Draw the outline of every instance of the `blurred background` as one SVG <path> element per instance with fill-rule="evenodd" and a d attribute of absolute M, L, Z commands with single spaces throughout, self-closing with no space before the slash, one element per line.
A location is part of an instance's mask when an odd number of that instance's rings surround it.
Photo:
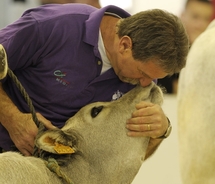
<path fill-rule="evenodd" d="M 172 122 L 173 129 L 172 133 L 169 138 L 163 141 L 163 142 L 153 156 L 144 162 L 140 170 L 132 184 L 182 184 L 180 176 L 179 161 L 179 153 L 177 129 L 177 106 L 176 102 L 177 98 L 177 90 L 173 92 L 168 90 L 164 97 L 164 101 L 163 108 L 166 114 Z M 198 30 L 199 34 L 205 29 L 212 19 L 212 16 L 214 16 L 214 9 L 211 9 L 212 6 L 196 0 L 197 2 L 188 6 L 186 3 L 186 0 L 99 0 L 90 0 L 87 2 L 92 2 L 96 2 L 95 7 L 101 7 L 112 4 L 120 7 L 126 10 L 131 14 L 148 9 L 158 8 L 166 10 L 180 17 L 187 18 L 185 22 L 188 23 L 188 20 L 193 20 L 192 29 Z M 26 9 L 32 8 L 38 6 L 42 4 L 50 3 L 52 0 L 0 0 L 0 28 L 2 28 L 18 19 Z M 60 0 L 62 3 L 67 2 L 76 2 L 79 0 Z M 86 0 L 82 0 L 83 3 L 88 1 Z M 170 80 L 168 85 L 172 85 Z M 54 0 L 51 2 L 55 2 L 59 0 Z"/>
<path fill-rule="evenodd" d="M 119 6 L 120 7 L 127 10 L 128 12 L 132 14 L 146 9 L 156 8 L 160 8 L 165 9 L 176 14 L 180 14 L 182 7 L 183 9 L 184 0 L 133 0 L 100 0 L 100 4 L 102 7 L 110 4 Z M 44 0 L 0 0 L 0 28 L 1 28 L 14 21 L 19 17 L 22 15 L 23 11 L 29 8 L 35 7 L 41 4 Z M 72 2 L 72 0 L 71 1 L 67 0 L 67 2 Z M 66 2 L 65 0 L 63 1 Z"/>

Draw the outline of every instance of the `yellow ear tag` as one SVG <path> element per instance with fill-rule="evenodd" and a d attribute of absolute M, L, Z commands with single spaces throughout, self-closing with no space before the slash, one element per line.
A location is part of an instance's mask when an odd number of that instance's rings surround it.
<path fill-rule="evenodd" d="M 75 152 L 74 149 L 73 150 L 70 146 L 66 146 L 64 145 L 59 143 L 55 143 L 54 150 L 59 154 L 71 154 Z"/>

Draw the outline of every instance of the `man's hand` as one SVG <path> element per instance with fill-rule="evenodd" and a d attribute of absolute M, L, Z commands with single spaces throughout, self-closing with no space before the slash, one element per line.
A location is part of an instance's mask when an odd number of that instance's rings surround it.
<path fill-rule="evenodd" d="M 29 156 L 33 154 L 34 146 L 34 141 L 36 136 L 38 132 L 38 129 L 35 123 L 32 118 L 32 115 L 30 114 L 22 114 L 22 116 L 20 116 L 16 123 L 13 123 L 14 126 L 11 126 L 8 130 L 9 133 L 11 138 L 15 145 L 22 154 L 26 156 Z M 37 113 L 37 117 L 40 122 L 44 124 L 46 128 L 50 129 L 57 128 L 51 124 L 51 122 L 44 118 L 41 114 Z"/>
<path fill-rule="evenodd" d="M 163 135 L 166 131 L 168 127 L 168 121 L 163 111 L 159 105 L 148 102 L 143 101 L 136 105 L 136 109 L 132 114 L 132 118 L 128 119 L 127 124 L 126 126 L 129 131 L 128 134 L 130 136 L 137 136 L 135 137 L 142 136 L 147 136 L 153 138 L 157 138 Z"/>
<path fill-rule="evenodd" d="M 132 114 L 132 118 L 128 119 L 127 124 L 126 126 L 129 131 L 127 135 L 137 137 L 144 136 L 151 137 L 146 153 L 145 159 L 146 159 L 152 155 L 156 150 L 162 141 L 164 139 L 155 139 L 164 135 L 168 127 L 168 121 L 163 111 L 159 105 L 148 102 L 143 101 L 136 105 L 136 109 Z"/>

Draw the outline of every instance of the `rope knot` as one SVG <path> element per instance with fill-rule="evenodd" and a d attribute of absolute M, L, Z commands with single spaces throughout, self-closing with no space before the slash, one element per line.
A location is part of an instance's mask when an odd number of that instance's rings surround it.
<path fill-rule="evenodd" d="M 54 158 L 49 158 L 47 163 L 47 167 L 53 172 L 55 172 L 59 173 L 60 168 L 57 162 Z"/>
<path fill-rule="evenodd" d="M 57 174 L 58 176 L 66 181 L 66 183 L 70 184 L 74 184 L 61 170 L 59 164 L 58 166 L 58 162 L 53 158 L 48 158 L 48 161 L 45 162 L 48 169 L 53 172 Z"/>

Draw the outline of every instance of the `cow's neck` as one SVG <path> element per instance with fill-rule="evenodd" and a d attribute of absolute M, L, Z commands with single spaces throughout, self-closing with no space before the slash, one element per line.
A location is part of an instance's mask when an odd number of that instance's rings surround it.
<path fill-rule="evenodd" d="M 117 156 L 115 158 L 111 158 L 107 161 L 101 160 L 92 160 L 92 162 L 89 162 L 84 159 L 80 156 L 76 156 L 76 157 L 68 166 L 64 168 L 62 166 L 62 172 L 63 170 L 70 179 L 71 179 L 74 184 L 101 184 L 99 183 L 108 184 L 119 184 L 119 182 L 125 184 L 130 184 L 133 180 L 138 171 L 141 166 L 142 163 L 141 158 L 137 159 L 126 160 Z"/>

